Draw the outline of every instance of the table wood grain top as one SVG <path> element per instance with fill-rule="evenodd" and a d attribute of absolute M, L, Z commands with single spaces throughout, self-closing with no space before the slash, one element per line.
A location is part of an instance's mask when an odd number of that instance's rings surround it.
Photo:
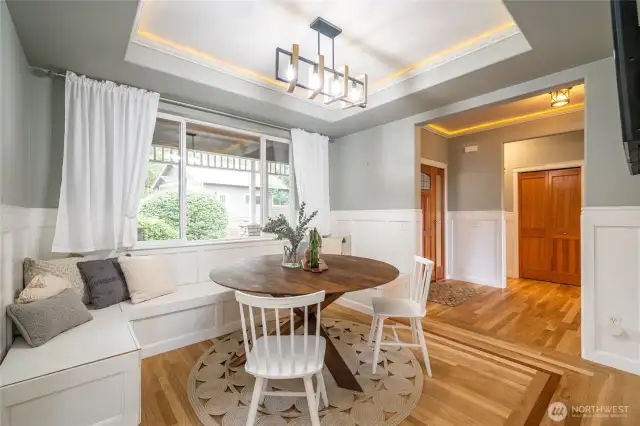
<path fill-rule="evenodd" d="M 220 285 L 237 290 L 271 295 L 276 296 L 301 295 L 323 290 L 328 294 L 339 294 L 376 287 L 390 282 L 398 277 L 399 271 L 393 266 L 383 262 L 372 259 L 353 256 L 339 255 L 323 255 L 322 258 L 327 264 L 330 269 L 319 274 L 299 269 L 289 269 L 281 267 L 282 254 L 253 257 L 248 257 L 222 267 L 214 268 L 210 273 L 210 279 Z"/>

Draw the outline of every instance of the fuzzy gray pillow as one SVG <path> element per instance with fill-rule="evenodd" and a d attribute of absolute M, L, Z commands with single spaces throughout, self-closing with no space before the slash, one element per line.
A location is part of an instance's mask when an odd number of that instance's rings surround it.
<path fill-rule="evenodd" d="M 7 313 L 17 327 L 27 343 L 33 347 L 40 346 L 59 334 L 93 319 L 87 308 L 73 289 L 66 289 L 55 296 L 25 304 L 15 304 L 7 306 Z"/>

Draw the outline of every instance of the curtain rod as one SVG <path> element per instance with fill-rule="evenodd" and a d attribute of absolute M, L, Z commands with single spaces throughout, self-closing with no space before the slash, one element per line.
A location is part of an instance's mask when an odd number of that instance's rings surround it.
<path fill-rule="evenodd" d="M 171 99 L 165 98 L 161 96 L 159 100 L 173 105 L 185 107 L 226 117 L 240 120 L 281 130 L 289 131 L 292 129 L 281 126 L 262 121 L 244 117 L 220 111 Z M 66 77 L 66 74 L 35 66 L 31 66 L 31 68 L 47 74 L 47 75 L 59 77 Z"/>

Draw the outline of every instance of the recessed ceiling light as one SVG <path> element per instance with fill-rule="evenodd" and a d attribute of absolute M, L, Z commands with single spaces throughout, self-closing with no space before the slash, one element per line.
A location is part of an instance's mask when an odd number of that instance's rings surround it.
<path fill-rule="evenodd" d="M 570 91 L 571 87 L 566 89 L 563 89 L 554 91 L 550 93 L 551 97 L 551 101 L 550 106 L 553 107 L 559 107 L 564 106 L 570 103 Z"/>

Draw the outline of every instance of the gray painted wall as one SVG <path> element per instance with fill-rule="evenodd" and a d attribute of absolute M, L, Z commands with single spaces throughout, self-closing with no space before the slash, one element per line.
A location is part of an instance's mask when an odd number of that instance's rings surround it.
<path fill-rule="evenodd" d="M 583 112 L 572 113 L 477 133 L 449 139 L 448 188 L 448 210 L 453 211 L 494 211 L 503 209 L 503 143 L 536 138 L 581 129 L 583 125 Z M 478 152 L 464 153 L 464 147 L 478 145 Z"/>
<path fill-rule="evenodd" d="M 30 203 L 28 190 L 30 175 L 30 171 L 28 167 L 29 155 L 29 138 L 28 65 L 5 2 L 0 2 L 0 56 L 0 118 L 3 122 L 0 126 L 0 149 L 3 153 L 1 161 L 2 186 L 1 197 L 2 204 L 15 206 L 28 207 Z"/>
<path fill-rule="evenodd" d="M 585 174 L 584 180 L 585 188 L 585 196 L 584 205 L 589 206 L 640 206 L 640 175 L 631 176 L 626 163 L 622 140 L 614 61 L 612 57 L 590 64 L 587 70 L 586 80 L 586 123 Z"/>
<path fill-rule="evenodd" d="M 541 166 L 546 164 L 580 160 L 584 160 L 584 130 L 572 132 L 504 144 L 504 211 L 513 212 L 513 190 L 514 186 L 513 173 L 514 169 L 525 167 Z"/>
<path fill-rule="evenodd" d="M 416 128 L 409 120 L 401 120 L 352 134 L 335 140 L 329 147 L 331 210 L 338 210 L 415 209 L 419 208 L 417 193 L 417 168 L 419 164 L 419 146 L 416 142 Z"/>
<path fill-rule="evenodd" d="M 421 158 L 432 160 L 447 164 L 448 162 L 448 139 L 425 129 L 421 127 L 420 132 Z"/>
<path fill-rule="evenodd" d="M 29 165 L 31 177 L 29 188 L 30 207 L 43 208 L 58 208 L 62 171 L 62 164 L 64 149 L 64 117 L 65 113 L 64 96 L 64 79 L 39 76 L 32 73 L 29 78 L 31 118 L 30 123 L 30 154 Z"/>

